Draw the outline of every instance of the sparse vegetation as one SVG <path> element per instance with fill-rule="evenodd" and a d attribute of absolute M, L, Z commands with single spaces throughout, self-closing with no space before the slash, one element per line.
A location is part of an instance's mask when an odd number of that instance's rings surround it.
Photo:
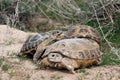
<path fill-rule="evenodd" d="M 54 75 L 52 77 L 51 75 L 51 80 L 59 80 L 63 77 L 62 76 Z"/>
<path fill-rule="evenodd" d="M 15 71 L 11 69 L 9 72 L 10 77 L 13 77 L 15 73 Z"/>
<path fill-rule="evenodd" d="M 87 71 L 84 69 L 80 69 L 76 71 L 79 73 L 85 73 Z"/>
<path fill-rule="evenodd" d="M 32 60 L 31 56 L 20 56 L 21 61 L 28 60 Z"/>
<path fill-rule="evenodd" d="M 0 59 L 0 68 L 2 65 L 4 60 L 1 56 Z"/>
<path fill-rule="evenodd" d="M 75 72 L 80 73 L 84 73 L 84 75 L 89 75 L 89 72 L 86 71 L 86 69 L 79 69 Z"/>
<path fill-rule="evenodd" d="M 2 65 L 3 72 L 4 71 L 8 71 L 8 70 L 10 66 L 6 64 Z"/>
<path fill-rule="evenodd" d="M 11 67 L 7 64 L 5 63 L 7 62 L 5 62 L 3 57 L 0 57 L 0 66 L 3 71 L 9 71 L 7 70 Z"/>
<path fill-rule="evenodd" d="M 117 55 L 114 53 L 106 53 L 105 55 L 104 53 L 102 60 L 103 58 L 103 61 L 101 65 L 120 65 L 120 60 L 119 60 Z"/>
<path fill-rule="evenodd" d="M 27 30 L 33 30 L 37 31 L 50 29 L 50 26 L 54 26 L 55 27 L 53 24 L 57 23 L 53 21 L 56 21 L 64 25 L 61 26 L 67 25 L 82 24 L 84 24 L 89 25 L 97 29 L 101 34 L 103 38 L 103 42 L 102 44 L 108 45 L 107 48 L 103 48 L 106 54 L 105 55 L 112 52 L 113 48 L 115 48 L 115 50 L 119 50 L 120 45 L 120 40 L 119 36 L 120 34 L 119 30 L 120 30 L 119 24 L 120 18 L 120 11 L 119 13 L 120 8 L 120 4 L 119 0 L 108 0 L 110 1 L 104 0 L 93 0 L 90 2 L 86 0 L 86 1 L 81 0 L 75 1 L 77 0 L 67 0 L 69 1 L 64 0 L 60 1 L 56 0 L 46 1 L 48 0 L 24 0 L 26 1 L 20 0 L 2 0 L 0 3 L 0 8 L 1 12 L 0 13 L 0 17 L 2 18 L 4 18 L 0 20 L 1 25 L 2 24 L 8 24 L 12 26 L 12 27 L 16 27 L 20 29 Z M 10 40 L 7 44 L 9 45 L 13 43 Z M 38 20 L 37 24 L 33 22 L 37 22 L 33 20 Z M 34 27 L 35 29 L 32 28 L 32 24 Z M 119 55 L 120 55 L 120 53 L 116 53 Z M 43 20 L 44 21 L 39 21 L 39 20 Z M 44 22 L 45 24 L 43 27 Z M 116 56 L 119 57 L 120 57 L 120 56 Z M 52 27 L 51 29 L 53 29 Z M 46 25 L 46 28 L 45 26 Z M 38 30 L 39 29 L 41 30 Z M 107 50 L 109 51 L 106 51 Z"/>
<path fill-rule="evenodd" d="M 0 24 L 6 24 L 11 26 L 12 27 L 17 28 L 24 31 L 28 31 L 41 32 L 50 30 L 57 29 L 67 30 L 68 27 L 77 24 L 83 24 L 91 26 L 97 29 L 100 33 L 102 37 L 102 45 L 101 49 L 104 53 L 102 60 L 103 59 L 102 65 L 101 63 L 100 66 L 110 65 L 115 66 L 120 66 L 120 0 L 1 0 L 0 3 Z M 5 58 L 0 56 L 0 69 L 4 72 L 10 71 L 8 70 L 11 69 L 11 64 L 15 64 L 14 63 L 10 63 L 5 61 L 4 59 Z M 75 72 L 79 73 L 83 73 L 86 76 L 90 74 L 90 73 L 85 70 L 87 69 L 80 69 Z M 96 73 L 96 75 L 95 79 L 98 80 L 102 80 L 102 71 L 101 73 L 100 71 Z M 59 76 L 53 75 L 50 80 L 60 80 L 64 77 L 63 76 Z M 16 43 L 13 42 L 15 41 L 10 39 L 11 40 L 5 41 L 5 46 L 9 46 Z M 106 73 L 105 77 L 108 74 L 110 78 L 108 79 L 112 80 L 113 76 L 114 77 L 116 78 L 114 79 L 120 79 L 120 77 L 118 74 L 117 78 L 114 74 L 112 77 L 111 73 Z M 20 59 L 24 62 L 24 60 L 33 60 L 28 57 L 24 56 L 23 55 Z M 9 73 L 9 74 L 11 78 L 15 75 L 15 73 L 12 69 Z M 16 52 L 12 51 L 12 54 L 6 56 L 14 57 L 13 56 L 17 57 Z M 84 80 L 84 76 L 80 76 L 79 75 L 78 80 Z M 40 70 L 41 68 L 42 67 L 38 66 L 33 70 Z M 45 80 L 46 78 L 45 76 L 41 76 L 41 79 Z M 18 65 L 22 64 L 20 63 L 15 63 L 16 66 L 20 68 Z M 20 40 L 20 43 L 23 43 L 23 40 Z M 26 71 L 23 67 L 21 70 Z M 29 78 L 32 76 L 28 75 L 27 77 Z M 1 76 L 2 71 L 1 73 L 0 71 L 0 76 Z M 0 78 L 0 80 L 2 80 L 1 77 Z"/>

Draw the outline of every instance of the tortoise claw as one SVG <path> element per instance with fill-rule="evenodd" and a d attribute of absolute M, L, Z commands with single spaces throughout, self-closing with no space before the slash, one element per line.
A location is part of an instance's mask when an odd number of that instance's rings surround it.
<path fill-rule="evenodd" d="M 73 70 L 70 71 L 74 74 L 77 73 Z"/>
<path fill-rule="evenodd" d="M 63 58 L 62 61 L 63 66 L 65 66 L 68 70 L 74 74 L 77 72 L 74 71 L 74 67 L 71 62 L 73 62 L 68 58 Z"/>

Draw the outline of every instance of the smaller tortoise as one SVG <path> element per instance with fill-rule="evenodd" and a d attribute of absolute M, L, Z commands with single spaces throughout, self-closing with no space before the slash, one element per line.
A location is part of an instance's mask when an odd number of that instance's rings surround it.
<path fill-rule="evenodd" d="M 67 69 L 73 73 L 75 73 L 74 69 L 82 68 L 90 66 L 94 64 L 100 64 L 101 62 L 101 58 L 103 53 L 101 52 L 99 48 L 99 44 L 96 42 L 92 40 L 84 39 L 75 38 L 73 39 L 64 39 L 56 42 L 50 45 L 46 50 L 42 56 L 42 60 L 40 60 L 37 64 L 41 66 L 42 67 L 51 67 L 60 69 L 64 68 Z"/>
<path fill-rule="evenodd" d="M 17 54 L 20 56 L 25 55 L 32 55 L 33 56 L 36 51 L 37 48 L 39 44 L 43 43 L 45 40 L 49 40 L 50 38 L 52 44 L 52 39 L 54 43 L 55 40 L 56 42 L 58 38 L 59 40 L 61 33 L 62 35 L 62 31 L 60 30 L 54 30 L 52 31 L 43 33 L 29 36 L 26 40 L 22 47 L 20 51 L 21 52 Z"/>
<path fill-rule="evenodd" d="M 98 31 L 92 27 L 85 25 L 76 25 L 71 27 L 70 27 L 66 33 L 65 33 L 63 37 L 64 39 L 75 38 L 85 38 L 94 40 L 99 44 L 101 45 L 101 37 Z"/>

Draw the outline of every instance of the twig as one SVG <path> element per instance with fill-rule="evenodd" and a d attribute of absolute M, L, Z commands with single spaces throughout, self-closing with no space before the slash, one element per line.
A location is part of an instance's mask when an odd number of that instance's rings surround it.
<path fill-rule="evenodd" d="M 99 19 L 98 19 L 96 11 L 94 5 L 92 6 L 97 20 L 99 27 L 103 36 L 103 37 L 111 49 L 112 49 L 112 47 L 109 42 L 106 38 L 104 33 L 100 25 Z"/>

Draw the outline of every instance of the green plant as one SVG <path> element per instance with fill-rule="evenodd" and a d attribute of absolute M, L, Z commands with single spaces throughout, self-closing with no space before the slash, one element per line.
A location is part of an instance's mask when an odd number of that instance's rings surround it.
<path fill-rule="evenodd" d="M 85 73 L 83 74 L 88 75 L 90 73 L 88 72 L 83 68 L 84 69 L 79 69 L 75 72 L 80 73 Z"/>
<path fill-rule="evenodd" d="M 87 71 L 84 69 L 80 69 L 76 71 L 79 73 L 85 73 Z"/>
<path fill-rule="evenodd" d="M 7 71 L 9 71 L 7 70 L 11 67 L 7 64 L 3 64 L 5 65 L 2 65 L 2 70 Z"/>
<path fill-rule="evenodd" d="M 0 68 L 2 65 L 4 60 L 1 56 L 0 59 Z"/>
<path fill-rule="evenodd" d="M 0 67 L 3 69 L 1 70 L 8 71 L 8 69 L 11 67 L 9 65 L 5 63 L 4 58 L 0 57 Z"/>
<path fill-rule="evenodd" d="M 20 58 L 22 61 L 25 60 L 31 60 L 32 58 L 31 54 L 30 56 L 28 55 L 29 56 L 25 55 L 24 56 L 20 56 Z"/>
<path fill-rule="evenodd" d="M 53 75 L 52 77 L 51 75 L 51 80 L 59 80 L 64 76 L 59 76 Z"/>
<path fill-rule="evenodd" d="M 9 73 L 10 77 L 14 76 L 15 72 L 15 71 L 11 69 Z"/>
<path fill-rule="evenodd" d="M 118 58 L 115 53 L 108 53 L 104 54 L 102 60 L 104 61 L 100 64 L 103 65 L 120 65 L 120 62 Z"/>

